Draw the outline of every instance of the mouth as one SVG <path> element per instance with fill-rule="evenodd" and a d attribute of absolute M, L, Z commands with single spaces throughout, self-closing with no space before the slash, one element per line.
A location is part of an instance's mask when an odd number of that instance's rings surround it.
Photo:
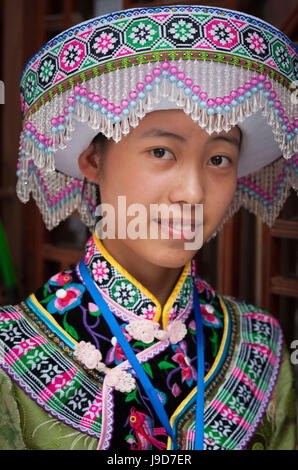
<path fill-rule="evenodd" d="M 168 234 L 173 235 L 178 239 L 189 239 L 194 237 L 202 225 L 202 223 L 186 222 L 182 225 L 180 220 L 178 221 L 172 221 L 157 219 L 152 220 L 157 223 L 161 228 L 161 230 Z"/>

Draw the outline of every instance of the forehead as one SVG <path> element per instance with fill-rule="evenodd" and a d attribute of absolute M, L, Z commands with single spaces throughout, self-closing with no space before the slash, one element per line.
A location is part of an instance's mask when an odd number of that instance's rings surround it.
<path fill-rule="evenodd" d="M 217 140 L 216 136 L 229 136 L 240 144 L 241 136 L 241 129 L 237 126 L 232 127 L 228 132 L 222 131 L 219 133 L 213 132 L 210 136 L 204 128 L 202 128 L 188 115 L 182 110 L 161 110 L 150 112 L 142 119 L 137 127 L 130 132 L 127 137 L 131 139 L 137 139 L 149 137 L 165 136 L 170 137 L 179 136 L 181 141 L 188 141 L 191 139 L 197 139 L 201 141 L 206 141 Z"/>

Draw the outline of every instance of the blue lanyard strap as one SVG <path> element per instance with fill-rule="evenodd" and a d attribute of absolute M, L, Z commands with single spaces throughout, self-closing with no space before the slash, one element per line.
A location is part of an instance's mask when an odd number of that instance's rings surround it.
<path fill-rule="evenodd" d="M 120 345 L 127 359 L 135 371 L 162 424 L 171 438 L 173 443 L 174 449 L 178 449 L 177 443 L 167 415 L 154 387 L 135 355 L 116 320 L 95 284 L 85 264 L 83 258 L 78 266 L 83 280 L 90 294 L 100 310 L 104 318 Z M 203 439 L 204 435 L 203 422 L 204 400 L 204 355 L 203 340 L 202 323 L 199 300 L 195 285 L 194 287 L 194 301 L 197 336 L 198 368 L 198 385 L 199 383 L 199 374 L 201 379 L 203 376 L 202 387 L 198 387 L 197 396 L 196 419 L 195 449 L 203 449 Z"/>

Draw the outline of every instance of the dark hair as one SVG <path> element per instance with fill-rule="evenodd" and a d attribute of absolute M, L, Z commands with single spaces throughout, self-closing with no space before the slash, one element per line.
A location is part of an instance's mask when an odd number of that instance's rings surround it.
<path fill-rule="evenodd" d="M 104 168 L 104 162 L 108 146 L 110 144 L 110 140 L 103 134 L 99 133 L 93 138 L 92 143 L 95 147 L 95 151 L 99 153 L 100 155 L 99 170 L 101 174 L 103 174 Z M 97 200 L 97 204 L 98 206 L 101 202 L 100 191 L 99 185 L 96 185 Z"/>
<path fill-rule="evenodd" d="M 100 155 L 100 159 L 99 170 L 102 174 L 103 173 L 104 165 L 104 161 L 108 145 L 110 144 L 110 140 L 103 134 L 99 133 L 93 138 L 92 143 L 95 147 L 96 153 L 97 151 Z"/>

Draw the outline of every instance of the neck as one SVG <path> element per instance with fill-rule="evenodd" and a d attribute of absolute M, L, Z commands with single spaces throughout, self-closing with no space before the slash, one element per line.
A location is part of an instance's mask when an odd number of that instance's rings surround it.
<path fill-rule="evenodd" d="M 100 241 L 104 247 L 113 258 L 132 276 L 144 287 L 152 294 L 156 297 L 160 304 L 162 309 L 166 303 L 184 268 L 185 267 L 173 268 L 164 267 L 152 264 L 143 258 L 141 259 L 125 245 L 125 249 L 118 240 L 105 239 Z"/>

